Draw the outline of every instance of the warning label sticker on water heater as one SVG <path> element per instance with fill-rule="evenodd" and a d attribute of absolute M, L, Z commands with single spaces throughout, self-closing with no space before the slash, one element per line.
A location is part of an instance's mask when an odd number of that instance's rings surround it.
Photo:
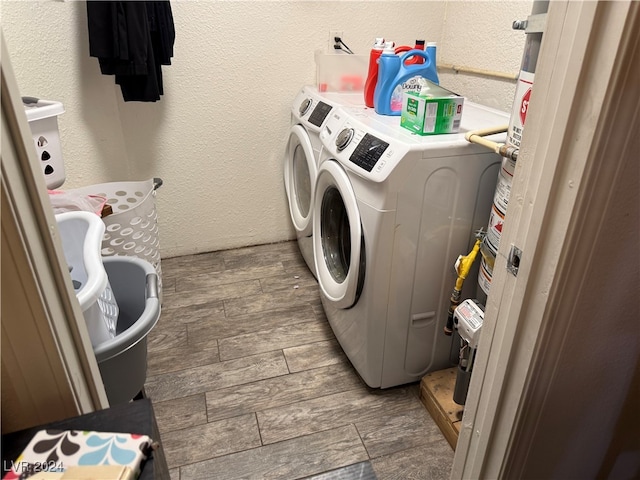
<path fill-rule="evenodd" d="M 519 77 L 516 90 L 507 141 L 509 145 L 519 148 L 521 142 L 523 130 L 528 110 L 533 83 L 535 74 L 529 72 L 521 71 Z"/>

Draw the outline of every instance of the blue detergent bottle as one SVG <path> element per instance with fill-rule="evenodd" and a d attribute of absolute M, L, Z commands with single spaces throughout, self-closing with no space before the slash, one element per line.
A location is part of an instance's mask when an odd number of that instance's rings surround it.
<path fill-rule="evenodd" d="M 400 56 L 396 55 L 391 47 L 386 44 L 383 52 L 378 61 L 378 79 L 374 94 L 374 106 L 376 113 L 383 115 L 400 116 L 402 107 L 402 94 L 404 90 L 420 89 L 420 77 L 425 78 L 439 85 L 436 67 L 436 43 L 428 43 L 426 50 L 410 50 Z M 415 55 L 424 58 L 424 64 L 406 64 L 405 60 Z"/>

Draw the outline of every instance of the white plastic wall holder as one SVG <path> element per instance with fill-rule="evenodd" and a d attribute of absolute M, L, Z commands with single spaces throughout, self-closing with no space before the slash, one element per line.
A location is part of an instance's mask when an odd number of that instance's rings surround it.
<path fill-rule="evenodd" d="M 65 171 L 57 120 L 57 116 L 65 112 L 63 106 L 60 102 L 44 100 L 32 97 L 22 97 L 24 107 L 38 157 L 44 175 L 47 188 L 52 190 L 61 186 L 65 180 Z"/>

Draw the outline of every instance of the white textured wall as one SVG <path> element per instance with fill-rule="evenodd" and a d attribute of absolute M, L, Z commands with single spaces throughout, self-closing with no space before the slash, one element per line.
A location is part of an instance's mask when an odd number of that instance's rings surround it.
<path fill-rule="evenodd" d="M 525 40 L 525 32 L 512 30 L 512 21 L 517 20 L 525 20 L 531 13 L 532 2 L 520 0 L 508 2 L 504 1 L 470 1 L 447 1 L 443 32 L 438 48 L 438 59 L 440 63 L 475 67 L 479 69 L 514 74 L 519 72 Z M 476 75 L 456 74 L 450 71 L 440 71 L 439 76 L 441 84 L 475 102 L 510 112 L 515 90 L 515 82 Z"/>
<path fill-rule="evenodd" d="M 525 35 L 511 32 L 511 21 L 529 14 L 531 2 L 462 2 L 406 1 L 402 2 L 248 1 L 172 1 L 177 36 L 172 66 L 163 67 L 166 95 L 157 103 L 124 102 L 111 77 L 100 75 L 97 59 L 89 57 L 85 1 L 1 1 L 2 27 L 22 94 L 62 101 L 67 112 L 59 118 L 67 175 L 65 189 L 105 182 L 161 177 L 165 183 L 158 193 L 162 255 L 166 257 L 278 241 L 293 238 L 282 180 L 282 157 L 288 132 L 290 104 L 300 86 L 315 82 L 314 50 L 327 48 L 329 30 L 343 30 L 346 43 L 357 53 L 368 53 L 373 37 L 382 35 L 401 44 L 411 43 L 417 38 L 439 42 L 439 60 L 488 69 L 518 71 Z M 513 96 L 513 83 L 442 74 L 440 83 L 475 101 L 508 109 Z"/>

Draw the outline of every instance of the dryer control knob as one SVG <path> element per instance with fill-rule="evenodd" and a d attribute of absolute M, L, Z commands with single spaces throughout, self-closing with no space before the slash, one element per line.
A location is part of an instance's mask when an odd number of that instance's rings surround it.
<path fill-rule="evenodd" d="M 338 151 L 342 151 L 343 149 L 347 147 L 353 138 L 354 134 L 354 128 L 344 128 L 337 136 L 335 142 Z"/>
<path fill-rule="evenodd" d="M 300 104 L 299 111 L 299 112 L 301 116 L 305 115 L 311 106 L 312 102 L 311 99 L 307 98 Z"/>

